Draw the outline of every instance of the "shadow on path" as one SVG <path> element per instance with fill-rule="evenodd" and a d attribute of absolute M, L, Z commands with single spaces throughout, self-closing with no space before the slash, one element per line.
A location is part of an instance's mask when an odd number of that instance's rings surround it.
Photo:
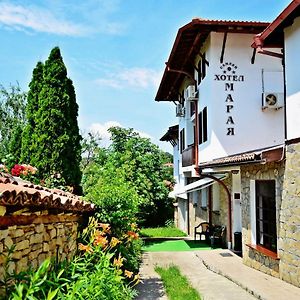
<path fill-rule="evenodd" d="M 141 283 L 137 286 L 137 290 L 139 294 L 135 299 L 136 300 L 156 300 L 161 299 L 164 295 L 164 291 L 162 281 L 156 278 L 145 278 L 147 279 L 143 279 Z"/>

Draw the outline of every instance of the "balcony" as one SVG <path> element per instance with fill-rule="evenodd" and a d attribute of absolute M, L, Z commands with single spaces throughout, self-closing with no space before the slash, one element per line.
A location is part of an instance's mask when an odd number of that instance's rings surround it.
<path fill-rule="evenodd" d="M 187 147 L 189 148 L 184 149 L 182 153 L 182 166 L 185 167 L 191 166 L 195 164 L 195 146 L 193 145 L 191 145 Z"/>

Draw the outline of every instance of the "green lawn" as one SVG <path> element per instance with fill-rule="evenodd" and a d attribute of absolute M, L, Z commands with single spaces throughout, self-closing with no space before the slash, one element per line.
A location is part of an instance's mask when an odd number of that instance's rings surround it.
<path fill-rule="evenodd" d="M 186 251 L 205 250 L 209 250 L 211 249 L 210 245 L 209 245 L 203 241 L 201 241 L 178 240 L 156 241 L 158 240 L 154 241 L 145 241 L 145 245 L 142 247 L 143 251 L 152 252 L 158 252 L 169 251 L 173 252 L 180 251 Z"/>
<path fill-rule="evenodd" d="M 199 293 L 191 286 L 186 277 L 181 274 L 177 266 L 170 266 L 167 268 L 162 268 L 157 266 L 154 270 L 160 275 L 167 293 L 168 299 L 173 300 L 201 300 Z"/>
<path fill-rule="evenodd" d="M 156 228 L 145 228 L 141 229 L 140 234 L 143 237 L 183 237 L 187 236 L 186 233 L 183 232 L 177 228 L 173 227 L 158 227 Z"/>

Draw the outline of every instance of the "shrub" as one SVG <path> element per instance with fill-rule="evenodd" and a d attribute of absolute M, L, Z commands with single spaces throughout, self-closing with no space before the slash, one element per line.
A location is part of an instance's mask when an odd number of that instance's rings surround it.
<path fill-rule="evenodd" d="M 121 255 L 120 244 L 127 252 L 129 244 L 131 246 L 138 236 L 134 231 L 128 232 L 121 240 L 111 235 L 111 230 L 109 224 L 98 224 L 94 218 L 82 235 L 82 241 L 86 241 L 86 244 L 79 243 L 79 254 L 70 262 L 64 262 L 58 265 L 51 263 L 49 259 L 44 262 L 37 271 L 30 270 L 13 275 L 13 280 L 9 280 L 10 284 L 6 290 L 7 299 L 14 300 L 30 299 L 32 300 L 45 299 L 49 300 L 54 299 L 60 299 L 71 300 L 75 299 L 108 300 L 132 300 L 136 294 L 133 288 L 139 281 L 139 276 L 128 269 L 125 264 L 127 259 Z"/>
<path fill-rule="evenodd" d="M 102 170 L 101 178 L 100 176 L 94 186 L 87 190 L 86 198 L 95 204 L 97 209 L 96 215 L 97 219 L 104 223 L 109 223 L 113 231 L 113 234 L 119 237 L 131 229 L 130 224 L 135 223 L 138 209 L 138 203 L 141 201 L 135 189 L 130 183 L 125 180 L 121 170 L 116 170 L 113 168 Z"/>

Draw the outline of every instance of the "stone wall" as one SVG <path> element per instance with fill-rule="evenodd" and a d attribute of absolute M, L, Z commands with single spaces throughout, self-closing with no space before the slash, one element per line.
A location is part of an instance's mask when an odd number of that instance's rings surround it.
<path fill-rule="evenodd" d="M 199 197 L 197 198 L 198 202 L 194 200 L 195 194 L 193 193 L 189 193 L 189 216 L 190 236 L 194 237 L 194 227 L 198 225 L 203 222 L 209 222 L 209 207 L 202 208 Z M 220 210 L 217 212 L 212 211 L 211 217 L 212 217 L 211 223 L 214 225 L 225 225 L 227 229 L 228 221 L 228 197 L 226 192 L 224 188 L 220 184 L 220 200 L 219 198 L 220 204 Z M 224 180 L 225 185 L 231 190 L 231 178 L 229 177 Z M 212 207 L 214 200 L 212 197 Z M 198 205 L 194 205 L 195 201 Z M 210 192 L 212 196 L 212 189 Z M 226 241 L 227 239 L 227 232 L 226 234 Z"/>
<path fill-rule="evenodd" d="M 242 192 L 241 196 L 242 212 L 242 238 L 243 260 L 245 264 L 272 276 L 279 277 L 279 260 L 275 259 L 247 246 L 252 244 L 251 237 L 251 219 L 250 204 L 250 180 L 276 180 L 276 207 L 277 229 L 277 236 L 280 237 L 279 223 L 281 204 L 283 180 L 284 176 L 284 162 L 279 163 L 272 163 L 252 165 L 242 166 L 241 169 L 241 180 Z"/>
<path fill-rule="evenodd" d="M 209 218 L 209 214 L 208 207 L 201 207 L 201 203 L 199 198 L 198 200 L 200 201 L 197 204 L 197 206 L 192 206 L 194 205 L 190 204 L 190 212 L 192 208 L 192 213 L 191 213 L 193 221 L 192 222 L 191 235 L 194 236 L 194 227 L 199 225 L 200 223 L 204 222 L 208 222 Z M 198 235 L 197 239 L 199 237 Z"/>
<path fill-rule="evenodd" d="M 79 217 L 75 215 L 69 214 L 50 215 L 46 212 L 38 214 L 33 214 L 2 217 L 0 232 L 0 279 L 2 279 L 4 274 L 4 270 L 3 266 L 8 254 L 8 249 L 14 249 L 11 256 L 12 259 L 8 266 L 9 273 L 23 271 L 30 267 L 37 268 L 47 257 L 52 257 L 59 261 L 72 258 L 76 251 L 77 247 L 76 243 Z M 6 222 L 9 226 L 3 226 Z"/>
<path fill-rule="evenodd" d="M 300 287 L 300 144 L 286 145 L 286 162 L 283 187 L 283 191 L 279 224 L 279 237 L 278 244 L 280 260 L 279 267 L 279 272 L 280 278 L 297 286 Z"/>
<path fill-rule="evenodd" d="M 218 223 L 214 223 L 217 225 L 225 225 L 226 227 L 226 232 L 225 239 L 224 243 L 228 241 L 228 197 L 227 192 L 226 192 L 224 187 L 220 185 L 220 209 L 218 219 Z M 229 178 L 228 176 L 225 180 L 223 180 L 230 193 L 231 191 L 232 181 L 231 174 L 228 174 Z"/>

